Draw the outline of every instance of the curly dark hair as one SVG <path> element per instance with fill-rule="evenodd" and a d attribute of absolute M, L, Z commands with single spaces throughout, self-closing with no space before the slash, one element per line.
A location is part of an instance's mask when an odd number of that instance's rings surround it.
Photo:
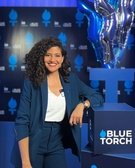
<path fill-rule="evenodd" d="M 59 70 L 59 71 L 63 78 L 65 82 L 69 82 L 68 79 L 68 77 L 70 73 L 70 63 L 67 58 L 67 53 L 65 49 L 63 47 L 61 41 L 57 38 L 51 37 L 47 37 L 49 38 L 45 38 L 35 44 L 30 51 L 30 52 L 25 55 L 25 63 L 26 67 L 25 78 L 28 78 L 31 82 L 32 80 L 33 85 L 36 87 L 40 86 L 46 77 L 47 75 L 47 73 L 44 62 L 44 57 L 49 49 L 52 47 L 57 46 L 61 49 L 62 55 L 64 58 L 64 60 L 60 69 Z"/>

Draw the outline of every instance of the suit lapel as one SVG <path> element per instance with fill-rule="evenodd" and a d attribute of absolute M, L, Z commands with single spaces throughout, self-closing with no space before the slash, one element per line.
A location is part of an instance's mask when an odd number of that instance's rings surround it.
<path fill-rule="evenodd" d="M 48 91 L 47 87 L 48 89 L 47 84 L 47 80 L 44 80 L 43 84 L 41 86 L 41 96 L 42 110 L 42 114 L 43 122 L 45 119 L 45 117 L 47 106 L 48 101 L 47 103 L 48 97 Z"/>
<path fill-rule="evenodd" d="M 68 116 L 70 115 L 71 103 L 71 96 L 70 83 L 65 83 L 62 77 L 63 76 L 60 76 L 62 84 L 64 91 L 64 93 L 66 101 L 66 109 Z"/>

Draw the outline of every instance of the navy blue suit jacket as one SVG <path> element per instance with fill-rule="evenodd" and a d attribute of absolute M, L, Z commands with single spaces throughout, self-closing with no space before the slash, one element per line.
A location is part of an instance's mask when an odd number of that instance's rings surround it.
<path fill-rule="evenodd" d="M 20 104 L 18 111 L 17 116 L 15 123 L 15 132 L 17 141 L 18 141 L 26 137 L 29 137 L 29 142 L 30 140 L 29 147 L 31 163 L 34 160 L 38 147 L 40 140 L 41 135 L 42 133 L 42 129 L 45 118 L 47 106 L 48 94 L 47 80 L 45 79 L 43 83 L 40 87 L 36 88 L 34 88 L 31 82 L 32 81 L 26 80 L 24 81 L 24 85 L 23 90 L 21 95 Z M 103 99 L 100 93 L 97 92 L 92 89 L 82 82 L 75 74 L 71 73 L 69 77 L 69 83 L 64 82 L 63 78 L 61 76 L 61 80 L 64 91 L 66 102 L 66 111 L 67 119 L 69 120 L 71 114 L 74 109 L 79 102 L 81 97 L 89 100 L 91 104 L 91 107 L 100 106 L 102 105 L 104 100 Z M 65 148 L 67 147 L 71 148 L 73 153 L 77 155 L 80 159 L 81 145 L 81 131 L 79 125 L 69 126 L 68 124 L 68 128 L 64 128 L 67 129 L 71 132 L 70 135 L 66 141 L 63 141 Z"/>

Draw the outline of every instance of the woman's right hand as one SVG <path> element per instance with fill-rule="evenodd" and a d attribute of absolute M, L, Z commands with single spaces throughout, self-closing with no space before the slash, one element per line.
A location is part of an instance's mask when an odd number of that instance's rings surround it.
<path fill-rule="evenodd" d="M 28 165 L 22 165 L 22 168 L 32 168 L 31 164 L 26 164 Z"/>
<path fill-rule="evenodd" d="M 20 151 L 22 162 L 22 168 L 32 168 L 31 161 L 30 163 L 29 150 L 29 137 L 27 137 L 22 139 L 18 142 L 19 144 Z"/>

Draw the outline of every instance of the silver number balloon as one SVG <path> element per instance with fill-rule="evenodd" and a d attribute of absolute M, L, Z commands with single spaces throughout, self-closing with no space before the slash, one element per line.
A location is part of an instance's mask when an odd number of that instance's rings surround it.
<path fill-rule="evenodd" d="M 128 36 L 131 29 L 132 23 L 133 25 L 134 16 L 134 12 L 132 11 L 133 9 L 133 0 L 121 0 L 119 1 L 118 12 L 118 36 L 117 34 L 118 38 L 119 46 L 121 47 L 125 47 L 127 42 Z"/>
<path fill-rule="evenodd" d="M 117 62 L 119 62 L 122 57 L 124 49 L 126 45 L 129 34 L 133 23 L 134 17 L 134 10 L 133 5 L 134 7 L 135 0 L 114 0 L 116 1 L 110 0 L 77 0 L 78 9 L 83 12 L 87 16 L 88 22 L 88 38 L 92 44 L 96 54 L 97 60 L 101 62 L 102 66 L 106 68 L 112 68 L 116 67 Z"/>
<path fill-rule="evenodd" d="M 100 35 L 101 46 L 102 44 L 103 50 L 103 60 L 104 64 L 109 63 L 107 62 L 112 62 L 114 60 L 113 49 L 113 41 L 115 36 L 117 25 L 116 13 L 116 9 L 106 1 L 104 0 L 95 0 L 94 3 L 96 11 L 101 15 L 102 15 L 103 21 L 103 27 L 101 31 L 99 37 Z"/>

